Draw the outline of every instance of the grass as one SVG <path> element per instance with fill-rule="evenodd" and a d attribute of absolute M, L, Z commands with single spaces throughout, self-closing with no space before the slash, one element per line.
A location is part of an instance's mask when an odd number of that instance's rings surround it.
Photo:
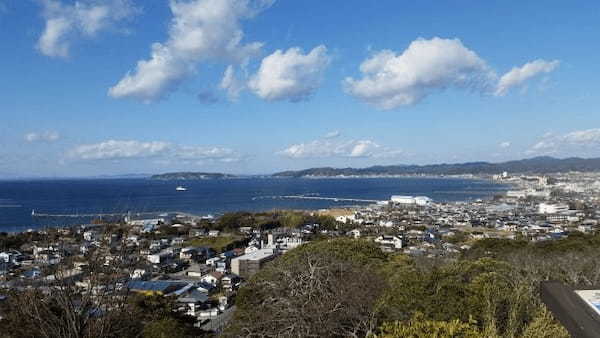
<path fill-rule="evenodd" d="M 230 235 L 224 235 L 226 236 L 210 237 L 205 237 L 189 240 L 184 243 L 184 246 L 205 247 L 209 247 L 215 251 L 219 253 L 226 251 L 234 247 L 237 242 L 244 238 L 240 236 Z"/>

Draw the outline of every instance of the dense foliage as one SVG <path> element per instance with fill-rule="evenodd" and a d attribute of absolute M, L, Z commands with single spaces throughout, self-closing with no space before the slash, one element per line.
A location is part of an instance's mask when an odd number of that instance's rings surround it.
<path fill-rule="evenodd" d="M 374 244 L 359 240 L 341 239 L 315 242 L 299 247 L 271 263 L 251 279 L 238 295 L 238 308 L 227 332 L 229 336 L 267 337 L 284 336 L 463 337 L 568 337 L 567 331 L 551 317 L 539 297 L 539 282 L 552 279 L 575 285 L 590 285 L 600 282 L 600 253 L 595 253 L 600 246 L 600 237 L 575 236 L 570 239 L 539 244 L 514 241 L 483 240 L 460 259 L 417 258 L 399 254 L 383 254 Z"/>
<path fill-rule="evenodd" d="M 211 228 L 223 231 L 235 231 L 242 227 L 250 227 L 265 230 L 281 227 L 288 228 L 298 228 L 304 225 L 311 224 L 319 224 L 322 229 L 335 230 L 340 226 L 333 217 L 298 211 L 283 210 L 258 213 L 242 212 L 234 212 L 223 214 Z"/>
<path fill-rule="evenodd" d="M 287 171 L 274 174 L 275 177 L 294 177 L 317 176 L 323 177 L 332 176 L 356 176 L 379 175 L 417 175 L 421 174 L 436 175 L 488 174 L 496 174 L 502 171 L 524 173 L 550 173 L 576 171 L 598 171 L 600 168 L 600 158 L 593 158 L 589 159 L 577 158 L 556 159 L 556 158 L 542 156 L 528 159 L 510 161 L 501 163 L 475 162 L 449 164 L 419 165 L 402 165 L 374 166 L 366 168 L 334 168 L 328 167 L 307 169 L 298 171 Z"/>

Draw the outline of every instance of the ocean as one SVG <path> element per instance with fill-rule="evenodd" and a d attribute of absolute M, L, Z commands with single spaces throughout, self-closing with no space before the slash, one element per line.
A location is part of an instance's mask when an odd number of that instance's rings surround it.
<path fill-rule="evenodd" d="M 391 195 L 420 195 L 427 196 L 438 202 L 447 201 L 463 201 L 488 198 L 507 189 L 507 186 L 483 180 L 444 178 L 329 178 L 309 179 L 287 178 L 240 178 L 236 179 L 183 181 L 162 181 L 147 179 L 95 179 L 0 181 L 0 231 L 17 232 L 49 226 L 53 227 L 87 223 L 91 221 L 91 217 L 42 217 L 32 216 L 32 209 L 37 214 L 68 215 L 153 212 L 184 212 L 200 215 L 216 215 L 231 211 L 264 211 L 276 209 L 301 209 L 312 210 L 361 204 L 361 202 L 339 200 L 282 198 L 282 196 L 294 196 L 298 195 L 324 198 L 378 200 L 389 200 Z M 187 191 L 175 191 L 178 185 L 186 186 Z"/>

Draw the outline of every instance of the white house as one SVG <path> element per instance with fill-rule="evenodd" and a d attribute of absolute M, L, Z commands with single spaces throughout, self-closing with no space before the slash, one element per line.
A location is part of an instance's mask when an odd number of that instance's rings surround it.
<path fill-rule="evenodd" d="M 160 252 L 162 253 L 154 254 L 150 254 L 147 256 L 147 260 L 151 263 L 155 264 L 159 264 L 167 260 L 171 255 L 170 253 L 166 252 Z"/>
<path fill-rule="evenodd" d="M 402 239 L 396 236 L 391 236 L 383 235 L 378 237 L 373 241 L 383 246 L 390 247 L 391 247 L 395 249 L 401 249 L 402 247 Z"/>
<path fill-rule="evenodd" d="M 360 230 L 358 229 L 354 229 L 350 231 L 349 230 L 348 235 L 354 238 L 360 238 L 361 234 Z"/>
<path fill-rule="evenodd" d="M 220 281 L 223 275 L 223 273 L 217 272 L 212 272 L 202 277 L 201 280 L 203 282 L 208 283 L 214 286 L 216 286 Z"/>
<path fill-rule="evenodd" d="M 149 273 L 144 269 L 135 269 L 130 275 L 132 279 L 144 279 L 144 278 L 149 276 Z"/>

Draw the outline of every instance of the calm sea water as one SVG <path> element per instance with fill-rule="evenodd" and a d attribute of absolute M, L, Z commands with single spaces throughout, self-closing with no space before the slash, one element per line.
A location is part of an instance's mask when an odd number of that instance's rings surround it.
<path fill-rule="evenodd" d="M 241 179 L 185 181 L 160 181 L 145 179 L 52 180 L 16 181 L 0 181 L 0 231 L 19 231 L 46 226 L 57 226 L 89 222 L 85 219 L 32 217 L 31 212 L 51 214 L 75 214 L 137 212 L 162 212 L 181 211 L 201 215 L 243 210 L 250 211 L 262 211 L 276 209 L 316 209 L 357 204 L 343 201 L 286 199 L 276 198 L 285 195 L 306 195 L 339 198 L 386 200 L 392 195 L 425 195 L 437 201 L 454 201 L 487 198 L 507 188 L 487 181 L 459 179 L 425 178 L 305 179 L 263 178 L 245 178 Z M 188 190 L 180 193 L 174 189 L 179 185 L 184 185 Z"/>

